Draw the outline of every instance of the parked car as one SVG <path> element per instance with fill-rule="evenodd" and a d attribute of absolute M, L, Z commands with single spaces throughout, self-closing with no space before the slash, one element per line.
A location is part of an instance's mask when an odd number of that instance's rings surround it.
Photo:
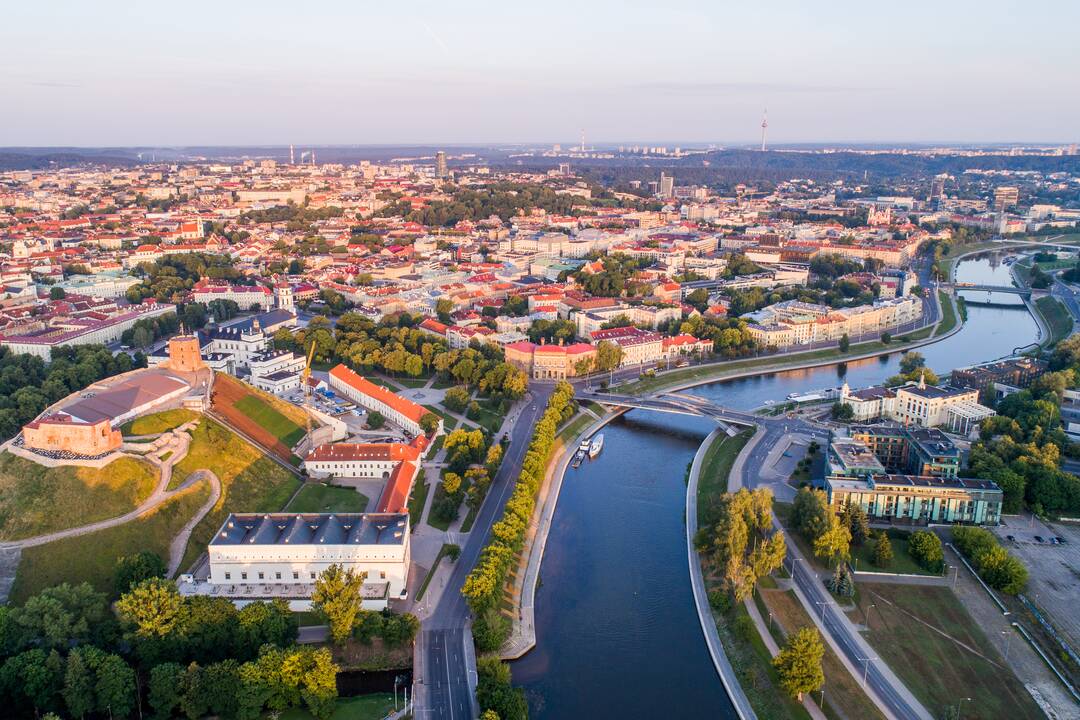
<path fill-rule="evenodd" d="M 1015 536 L 1011 535 L 1008 535 L 1006 536 L 1007 540 L 1015 542 Z"/>
<path fill-rule="evenodd" d="M 1067 544 L 1067 542 L 1065 538 L 1059 536 L 1055 538 L 1059 544 Z"/>
<path fill-rule="evenodd" d="M 1034 538 L 1038 543 L 1044 543 L 1044 539 L 1043 537 L 1039 535 L 1035 535 Z"/>

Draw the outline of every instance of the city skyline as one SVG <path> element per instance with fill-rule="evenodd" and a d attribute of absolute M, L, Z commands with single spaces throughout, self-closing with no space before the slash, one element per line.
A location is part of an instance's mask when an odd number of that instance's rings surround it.
<path fill-rule="evenodd" d="M 582 128 L 599 142 L 616 143 L 663 136 L 684 142 L 752 145 L 759 141 L 762 112 L 769 107 L 769 146 L 803 143 L 1069 143 L 1080 125 L 1080 98 L 1067 90 L 1079 64 L 1067 34 L 1080 18 L 1080 9 L 1060 2 L 1024 4 L 1025 21 L 1040 32 L 1015 33 L 1015 3 L 945 6 L 916 3 L 902 17 L 844 1 L 828 7 L 773 6 L 769 10 L 688 3 L 662 10 L 652 6 L 549 4 L 541 8 L 506 8 L 479 2 L 457 7 L 367 8 L 334 5 L 299 13 L 283 3 L 260 4 L 258 15 L 244 6 L 195 4 L 184 19 L 156 8 L 110 3 L 103 8 L 18 6 L 0 32 L 10 69 L 0 80 L 0 91 L 12 102 L 0 138 L 2 146 L 261 145 L 547 143 L 575 144 Z"/>

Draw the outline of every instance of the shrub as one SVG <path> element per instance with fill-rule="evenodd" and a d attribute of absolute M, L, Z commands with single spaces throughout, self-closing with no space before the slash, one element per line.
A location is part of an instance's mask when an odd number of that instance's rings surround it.
<path fill-rule="evenodd" d="M 944 567 L 943 548 L 939 537 L 931 531 L 915 531 L 910 537 L 908 543 L 908 552 L 919 565 L 928 571 L 939 574 L 943 572 Z"/>

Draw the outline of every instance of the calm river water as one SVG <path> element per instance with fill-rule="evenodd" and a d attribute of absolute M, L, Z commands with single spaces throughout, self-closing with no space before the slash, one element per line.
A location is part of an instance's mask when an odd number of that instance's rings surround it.
<path fill-rule="evenodd" d="M 525 687 L 533 718 L 573 718 L 734 717 L 733 710 L 711 663 L 693 604 L 686 558 L 684 512 L 686 468 L 712 424 L 703 419 L 635 410 L 605 428 L 605 447 L 599 458 L 567 472 L 549 536 L 536 597 L 537 647 L 512 665 L 515 684 Z M 690 391 L 734 408 L 747 409 L 800 392 L 838 386 L 846 379 L 853 388 L 874 384 L 897 372 L 901 352 L 880 358 L 704 385 Z M 920 349 L 930 367 L 938 372 L 1003 356 L 1035 339 L 1038 329 L 1021 304 L 1015 308 L 970 306 L 967 325 L 950 339 Z M 1009 285 L 1007 268 L 984 258 L 961 262 L 956 276 L 959 281 Z"/>

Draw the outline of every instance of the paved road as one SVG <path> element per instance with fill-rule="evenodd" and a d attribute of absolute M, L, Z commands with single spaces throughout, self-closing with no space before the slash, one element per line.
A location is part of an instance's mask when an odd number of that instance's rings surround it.
<path fill-rule="evenodd" d="M 815 618 L 829 635 L 859 679 L 864 669 L 867 685 L 885 705 L 892 717 L 906 720 L 910 718 L 920 720 L 931 717 L 883 662 L 876 658 L 869 646 L 824 588 L 821 578 L 808 566 L 794 543 L 789 543 L 788 550 L 794 582 L 810 604 L 809 610 L 816 609 Z M 795 432 L 821 438 L 822 427 L 797 419 L 758 418 L 763 430 L 762 438 L 755 443 L 738 469 L 742 485 L 752 487 L 773 482 L 767 475 L 769 454 Z"/>
<path fill-rule="evenodd" d="M 510 443 L 501 467 L 484 502 L 445 589 L 430 617 L 425 621 L 418 650 L 421 657 L 420 670 L 417 674 L 418 717 L 457 720 L 471 718 L 473 697 L 469 682 L 468 653 L 471 637 L 467 636 L 468 607 L 460 591 L 468 572 L 474 567 L 489 535 L 491 526 L 499 516 L 512 490 L 535 425 L 542 414 L 554 389 L 552 384 L 531 384 L 530 397 L 510 432 Z"/>

